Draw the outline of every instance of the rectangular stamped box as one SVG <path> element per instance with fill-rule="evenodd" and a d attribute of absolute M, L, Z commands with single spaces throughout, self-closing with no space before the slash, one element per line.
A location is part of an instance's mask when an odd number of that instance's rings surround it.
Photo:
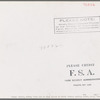
<path fill-rule="evenodd" d="M 100 32 L 100 17 L 98 16 L 89 16 L 87 17 L 73 17 L 59 18 L 54 18 L 54 32 L 55 34 L 59 34 L 74 33 L 79 33 L 94 32 Z"/>

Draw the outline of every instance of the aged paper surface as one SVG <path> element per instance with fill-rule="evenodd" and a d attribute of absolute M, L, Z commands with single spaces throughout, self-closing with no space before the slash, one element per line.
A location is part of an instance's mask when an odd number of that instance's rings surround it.
<path fill-rule="evenodd" d="M 100 98 L 100 2 L 59 2 L 44 1 L 39 2 L 33 1 L 35 2 L 9 2 L 0 2 L 0 98 Z"/>

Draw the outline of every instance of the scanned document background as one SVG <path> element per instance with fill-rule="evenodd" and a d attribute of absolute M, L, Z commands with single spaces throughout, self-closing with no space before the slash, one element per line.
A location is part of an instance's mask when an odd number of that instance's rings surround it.
<path fill-rule="evenodd" d="M 12 2 L 7 1 L 5 2 L 0 2 L 0 98 L 100 98 L 100 2 L 64 2 L 66 1 L 60 2 L 50 2 L 52 1 L 36 2 L 16 2 L 18 1 Z"/>

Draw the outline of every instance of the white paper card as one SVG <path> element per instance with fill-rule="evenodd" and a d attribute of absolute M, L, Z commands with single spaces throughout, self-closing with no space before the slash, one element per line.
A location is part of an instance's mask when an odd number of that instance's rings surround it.
<path fill-rule="evenodd" d="M 36 2 L 36 1 L 31 2 L 25 1 L 27 2 L 10 2 L 0 2 L 0 98 L 100 98 L 100 2 L 71 2 L 65 1 L 61 2 L 51 1 L 40 1 Z"/>

